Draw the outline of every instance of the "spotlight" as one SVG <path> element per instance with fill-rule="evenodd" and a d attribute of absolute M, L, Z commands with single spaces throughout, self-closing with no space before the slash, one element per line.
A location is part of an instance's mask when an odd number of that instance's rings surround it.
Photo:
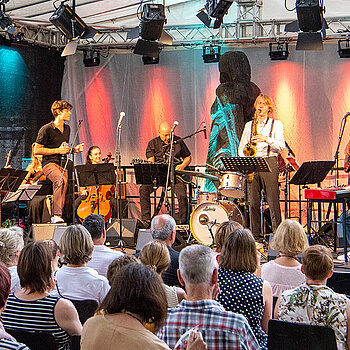
<path fill-rule="evenodd" d="M 159 54 L 158 57 L 153 57 L 143 56 L 142 58 L 144 65 L 159 64 Z"/>
<path fill-rule="evenodd" d="M 328 27 L 323 15 L 324 12 L 323 1 L 317 0 L 296 0 L 296 7 L 299 29 L 303 32 L 298 34 L 298 38 L 296 48 L 296 50 L 323 50 L 323 44 L 320 30 L 322 31 L 324 39 L 326 35 L 325 31 Z"/>
<path fill-rule="evenodd" d="M 286 43 L 282 43 L 276 42 L 278 43 L 269 43 L 269 55 L 272 61 L 273 60 L 287 60 L 289 55 L 288 45 L 287 41 Z"/>
<path fill-rule="evenodd" d="M 221 54 L 221 46 L 217 46 L 211 45 L 209 46 L 203 46 L 203 53 L 202 55 L 204 63 L 212 63 L 219 62 L 219 61 Z"/>
<path fill-rule="evenodd" d="M 5 13 L 5 3 L 9 1 L 5 0 L 1 0 L 3 1 L 0 1 L 0 28 L 7 31 L 9 34 L 13 34 L 15 30 L 15 28 L 10 17 Z"/>
<path fill-rule="evenodd" d="M 347 39 L 343 39 L 338 41 L 338 53 L 340 58 L 350 58 L 350 40 L 348 37 Z"/>
<path fill-rule="evenodd" d="M 211 21 L 211 17 L 216 19 L 214 23 L 214 29 L 216 29 L 220 27 L 223 22 L 223 18 L 232 4 L 234 0 L 206 0 L 205 8 L 200 10 L 197 14 L 196 16 L 208 27 L 210 27 Z"/>
<path fill-rule="evenodd" d="M 75 39 L 80 37 L 84 37 L 84 33 L 88 30 L 88 26 L 75 12 L 73 17 L 73 11 L 71 7 L 62 3 L 54 12 L 49 19 L 49 21 L 69 39 Z"/>
<path fill-rule="evenodd" d="M 99 66 L 100 64 L 100 52 L 95 50 L 93 51 L 89 50 L 91 51 L 84 51 L 84 57 L 83 62 L 85 66 L 86 67 L 90 67 Z"/>

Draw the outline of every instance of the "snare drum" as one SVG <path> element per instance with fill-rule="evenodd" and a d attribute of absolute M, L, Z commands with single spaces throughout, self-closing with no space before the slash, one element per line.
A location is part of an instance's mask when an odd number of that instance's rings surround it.
<path fill-rule="evenodd" d="M 240 210 L 235 203 L 227 201 L 223 201 L 222 203 L 206 202 L 202 203 L 195 208 L 191 215 L 190 220 L 190 229 L 194 237 L 199 243 L 210 246 L 214 243 L 213 240 L 215 236 L 217 230 L 220 224 L 226 221 L 230 220 L 234 220 L 242 224 L 243 222 L 243 216 Z M 211 228 L 213 236 L 210 233 L 209 227 Z"/>
<path fill-rule="evenodd" d="M 226 197 L 235 198 L 240 198 L 244 197 L 244 189 L 243 176 L 237 173 L 227 173 L 221 176 L 220 182 L 219 193 L 224 196 Z"/>
<path fill-rule="evenodd" d="M 217 198 L 217 193 L 216 191 L 214 192 L 198 192 L 198 196 L 197 203 L 198 205 L 205 202 L 215 202 Z"/>

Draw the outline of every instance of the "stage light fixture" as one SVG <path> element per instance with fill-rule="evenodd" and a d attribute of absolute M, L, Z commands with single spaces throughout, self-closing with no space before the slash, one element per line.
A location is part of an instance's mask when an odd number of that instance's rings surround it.
<path fill-rule="evenodd" d="M 15 31 L 15 27 L 12 22 L 11 18 L 5 13 L 5 3 L 9 1 L 2 0 L 4 1 L 0 1 L 0 28 L 6 31 L 10 34 L 13 34 Z"/>
<path fill-rule="evenodd" d="M 142 56 L 142 60 L 144 65 L 150 65 L 159 64 L 159 55 L 156 57 Z"/>
<path fill-rule="evenodd" d="M 86 68 L 87 67 L 92 67 L 99 66 L 100 64 L 100 52 L 95 50 L 86 50 L 88 51 L 84 51 L 84 57 L 83 62 Z"/>
<path fill-rule="evenodd" d="M 74 12 L 73 15 L 73 9 L 69 6 L 62 3 L 54 12 L 48 20 L 69 39 L 76 39 L 84 36 L 88 29 L 88 27 L 84 21 Z"/>
<path fill-rule="evenodd" d="M 221 46 L 218 46 L 210 45 L 208 46 L 203 46 L 203 52 L 202 56 L 204 63 L 212 63 L 219 62 L 219 61 L 221 54 Z"/>
<path fill-rule="evenodd" d="M 215 18 L 214 27 L 214 29 L 218 29 L 221 25 L 223 22 L 223 18 L 228 11 L 234 0 L 206 0 L 206 5 L 205 3 L 204 9 L 202 9 L 198 12 L 196 16 L 208 27 L 210 27 L 211 22 L 211 18 L 209 17 Z"/>
<path fill-rule="evenodd" d="M 340 58 L 350 58 L 350 39 L 348 38 L 346 39 L 342 39 L 338 41 L 338 53 Z"/>
<path fill-rule="evenodd" d="M 287 41 L 286 43 L 282 43 L 279 42 L 275 43 L 269 43 L 269 55 L 271 60 L 287 60 L 289 55 L 288 45 Z"/>
<path fill-rule="evenodd" d="M 322 32 L 324 38 L 327 36 L 325 31 L 328 27 L 323 15 L 326 9 L 323 6 L 323 0 L 296 0 L 296 9 L 298 21 L 299 29 L 302 31 L 298 35 L 296 50 L 323 50 L 323 45 L 321 33 Z"/>

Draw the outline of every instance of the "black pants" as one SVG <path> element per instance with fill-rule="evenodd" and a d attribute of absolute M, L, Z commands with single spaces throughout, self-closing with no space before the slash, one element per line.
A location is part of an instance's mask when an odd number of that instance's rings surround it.
<path fill-rule="evenodd" d="M 261 210 L 260 206 L 261 202 L 261 190 L 264 190 L 270 210 L 273 233 L 281 222 L 281 215 L 279 197 L 278 177 L 279 173 L 277 157 L 269 157 L 264 159 L 266 159 L 272 172 L 265 172 L 255 173 L 253 181 L 248 184 L 248 198 L 250 205 L 250 228 L 255 238 L 262 238 L 261 225 Z"/>
<path fill-rule="evenodd" d="M 178 181 L 175 185 L 175 194 L 178 200 L 179 206 L 179 218 L 178 223 L 183 224 L 187 223 L 187 211 L 188 207 L 187 192 L 186 184 Z M 151 221 L 151 210 L 150 195 L 154 190 L 153 185 L 141 185 L 139 189 L 140 199 L 141 211 L 142 221 Z"/>

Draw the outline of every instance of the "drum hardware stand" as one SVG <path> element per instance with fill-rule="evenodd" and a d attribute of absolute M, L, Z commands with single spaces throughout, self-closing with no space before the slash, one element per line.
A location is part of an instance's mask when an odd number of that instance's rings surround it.
<path fill-rule="evenodd" d="M 214 247 L 215 244 L 214 237 L 212 230 L 213 226 L 216 225 L 216 218 L 214 221 L 210 221 L 206 223 L 206 225 L 210 233 L 212 240 L 212 245 L 211 243 L 210 247 Z"/>

